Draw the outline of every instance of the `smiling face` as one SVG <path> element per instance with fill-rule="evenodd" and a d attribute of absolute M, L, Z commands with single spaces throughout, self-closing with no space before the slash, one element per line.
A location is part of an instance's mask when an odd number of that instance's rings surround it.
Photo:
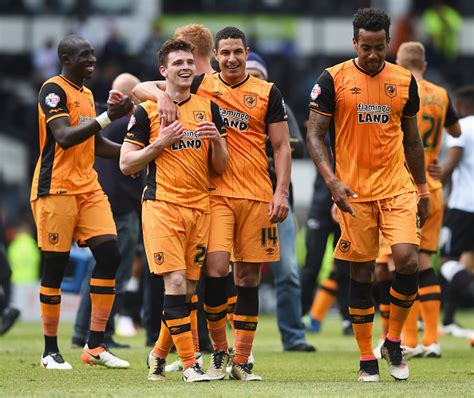
<path fill-rule="evenodd" d="M 235 39 L 229 38 L 227 39 L 222 39 L 218 42 L 218 46 L 214 51 L 215 58 L 218 62 L 222 77 L 225 81 L 231 84 L 238 83 L 244 79 L 246 75 L 246 62 L 249 51 L 249 49 L 245 47 L 241 39 Z"/>
<path fill-rule="evenodd" d="M 96 62 L 96 58 L 94 54 L 94 49 L 88 41 L 81 39 L 75 42 L 71 51 L 67 54 L 63 54 L 63 67 L 66 69 L 67 73 L 72 80 L 78 83 L 82 84 L 82 80 L 91 78 L 94 72 Z"/>
<path fill-rule="evenodd" d="M 359 29 L 358 35 L 357 39 L 353 37 L 353 44 L 358 56 L 357 64 L 367 72 L 372 74 L 377 72 L 383 66 L 388 49 L 389 39 L 386 35 L 385 30 L 376 31 L 376 32 Z"/>
<path fill-rule="evenodd" d="M 160 65 L 160 73 L 167 79 L 167 83 L 180 89 L 187 89 L 190 87 L 196 72 L 196 68 L 194 58 L 192 52 L 177 50 L 178 51 L 173 51 L 168 54 L 166 65 Z"/>

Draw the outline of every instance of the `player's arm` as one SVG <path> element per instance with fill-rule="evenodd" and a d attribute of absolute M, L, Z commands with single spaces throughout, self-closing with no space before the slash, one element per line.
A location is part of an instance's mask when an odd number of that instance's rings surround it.
<path fill-rule="evenodd" d="M 41 91 L 39 97 L 39 102 L 45 114 L 48 125 L 56 141 L 61 148 L 65 150 L 83 142 L 94 135 L 112 121 L 123 116 L 132 110 L 133 104 L 129 98 L 125 97 L 118 103 L 114 105 L 109 105 L 108 110 L 95 119 L 76 126 L 71 126 L 67 104 L 66 94 L 58 85 L 51 83 L 44 86 Z"/>
<path fill-rule="evenodd" d="M 334 201 L 341 211 L 347 212 L 354 216 L 356 215 L 349 201 L 349 197 L 357 198 L 357 195 L 348 186 L 337 178 L 331 166 L 330 159 L 324 140 L 329 128 L 332 116 L 335 111 L 335 91 L 333 78 L 327 70 L 321 74 L 311 92 L 310 97 L 310 112 L 307 130 L 307 146 L 311 157 L 320 174 L 324 180 L 331 194 Z"/>
<path fill-rule="evenodd" d="M 265 120 L 267 126 L 269 139 L 273 152 L 273 157 L 276 179 L 276 183 L 273 196 L 269 206 L 269 220 L 273 223 L 278 223 L 283 221 L 287 217 L 289 209 L 289 187 L 291 175 L 291 151 L 289 141 L 288 117 L 286 111 L 286 106 L 280 92 L 276 86 L 272 84 L 269 94 L 267 109 Z"/>
<path fill-rule="evenodd" d="M 444 126 L 446 130 L 451 136 L 456 138 L 460 136 L 462 132 L 461 130 L 461 126 L 459 122 L 459 117 L 448 94 L 448 104 L 446 112 L 445 121 Z"/>
<path fill-rule="evenodd" d="M 95 134 L 95 154 L 100 157 L 108 159 L 118 159 L 120 155 L 121 145 L 114 142 L 107 138 L 102 135 L 101 130 Z"/>
<path fill-rule="evenodd" d="M 406 161 L 417 186 L 418 192 L 418 214 L 421 226 L 423 226 L 428 215 L 429 205 L 429 196 L 430 194 L 426 179 L 424 156 L 424 150 L 421 138 L 419 134 L 416 117 L 420 104 L 418 93 L 418 88 L 415 77 L 411 76 L 411 81 L 409 87 L 409 96 L 403 110 L 401 121 L 401 126 L 403 133 L 403 143 Z"/>
<path fill-rule="evenodd" d="M 229 157 L 225 139 L 226 134 L 225 127 L 221 118 L 219 108 L 215 103 L 211 102 L 212 123 L 208 121 L 199 123 L 197 131 L 201 139 L 210 139 L 211 141 L 210 153 L 211 159 L 211 164 L 213 169 L 217 174 L 222 175 L 227 167 Z"/>
<path fill-rule="evenodd" d="M 160 118 L 164 120 L 165 124 L 169 124 L 177 120 L 179 116 L 179 110 L 177 106 L 165 91 L 166 89 L 166 81 L 146 81 L 138 84 L 132 90 L 133 94 L 143 102 L 147 100 L 155 101 L 159 104 L 158 113 Z"/>
<path fill-rule="evenodd" d="M 143 169 L 148 163 L 154 159 L 168 146 L 173 144 L 183 137 L 183 127 L 179 121 L 176 121 L 167 126 L 162 126 L 158 138 L 148 146 L 142 147 L 138 144 L 126 140 L 122 145 L 120 155 L 120 169 L 124 175 L 128 175 L 133 174 Z"/>
<path fill-rule="evenodd" d="M 464 151 L 463 147 L 452 147 L 447 150 L 445 159 L 441 167 L 441 179 L 443 183 L 449 180 L 454 170 L 458 165 L 462 159 Z"/>

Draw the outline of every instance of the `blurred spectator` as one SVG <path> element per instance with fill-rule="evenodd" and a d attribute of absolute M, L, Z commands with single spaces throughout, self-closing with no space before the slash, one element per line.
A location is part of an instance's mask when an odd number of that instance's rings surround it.
<path fill-rule="evenodd" d="M 393 36 L 390 43 L 390 50 L 392 55 L 396 54 L 401 44 L 405 42 L 412 41 L 416 38 L 416 21 L 413 15 L 409 12 L 403 15 L 402 15 L 395 20 L 393 32 Z"/>
<path fill-rule="evenodd" d="M 161 25 L 159 21 L 154 21 L 152 24 L 150 33 L 143 43 L 137 55 L 139 65 L 143 80 L 144 79 L 162 79 L 161 75 L 158 72 L 157 62 L 158 58 L 158 53 L 166 39 L 162 37 Z"/>
<path fill-rule="evenodd" d="M 14 238 L 8 247 L 7 256 L 9 262 L 12 270 L 12 282 L 15 284 L 25 284 L 37 282 L 39 278 L 40 273 L 41 255 L 34 237 L 35 229 L 31 211 L 29 210 L 24 210 L 16 227 L 16 233 Z"/>
<path fill-rule="evenodd" d="M 429 38 L 429 42 L 427 46 L 427 59 L 429 63 L 440 65 L 443 60 L 453 61 L 458 57 L 459 49 L 459 32 L 463 24 L 462 17 L 455 9 L 441 1 L 435 1 L 432 6 L 424 11 L 421 18 L 422 25 Z"/>
<path fill-rule="evenodd" d="M 36 86 L 40 85 L 46 80 L 55 75 L 59 72 L 60 68 L 59 61 L 56 50 L 54 40 L 53 38 L 48 38 L 45 42 L 44 46 L 39 49 L 33 54 L 34 80 Z"/>
<path fill-rule="evenodd" d="M 116 27 L 113 23 L 109 28 L 108 36 L 102 50 L 101 54 L 101 58 L 110 62 L 117 62 L 122 63 L 126 61 L 127 55 L 127 45 L 117 26 Z"/>

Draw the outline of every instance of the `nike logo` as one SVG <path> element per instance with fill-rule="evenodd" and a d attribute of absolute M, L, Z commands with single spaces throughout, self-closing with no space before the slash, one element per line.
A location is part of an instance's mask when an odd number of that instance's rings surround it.
<path fill-rule="evenodd" d="M 47 363 L 48 365 L 47 361 L 46 363 L 42 361 L 41 362 L 43 368 L 47 368 Z"/>
<path fill-rule="evenodd" d="M 93 358 L 97 360 L 101 360 L 100 355 L 95 355 L 90 352 L 87 353 Z"/>

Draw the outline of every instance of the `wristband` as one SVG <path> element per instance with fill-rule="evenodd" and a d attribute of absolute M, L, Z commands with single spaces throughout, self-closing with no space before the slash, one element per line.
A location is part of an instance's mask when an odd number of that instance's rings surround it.
<path fill-rule="evenodd" d="M 101 127 L 101 129 L 103 129 L 112 123 L 112 122 L 107 113 L 107 111 L 104 112 L 95 118 L 95 119 L 99 124 Z"/>
<path fill-rule="evenodd" d="M 427 183 L 422 183 L 424 184 L 417 184 L 418 197 L 421 198 L 430 196 L 430 192 Z"/>

